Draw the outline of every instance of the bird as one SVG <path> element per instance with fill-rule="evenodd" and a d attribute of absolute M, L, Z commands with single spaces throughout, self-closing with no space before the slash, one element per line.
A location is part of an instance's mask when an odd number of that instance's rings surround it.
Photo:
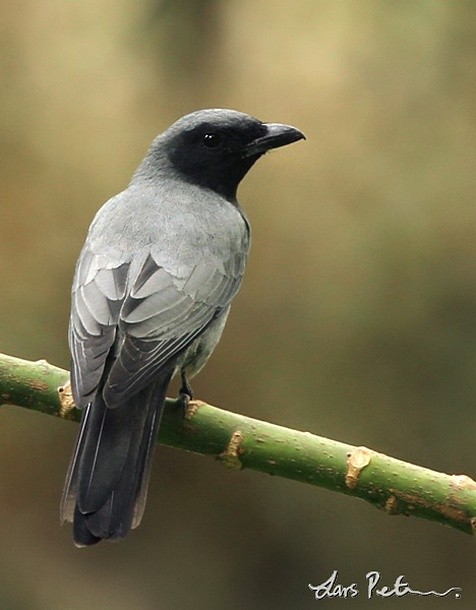
<path fill-rule="evenodd" d="M 204 109 L 183 116 L 154 139 L 126 189 L 109 199 L 98 211 L 90 227 L 75 270 L 71 294 L 71 311 L 68 336 L 71 355 L 71 386 L 75 405 L 82 410 L 80 429 L 66 477 L 60 510 L 61 522 L 72 522 L 74 544 L 79 547 L 94 545 L 104 539 L 111 541 L 123 539 L 143 518 L 153 452 L 169 383 L 175 375 L 180 375 L 182 383 L 180 391 L 184 406 L 193 396 L 189 380 L 201 370 L 221 337 L 232 301 L 242 281 L 250 243 L 250 225 L 237 199 L 237 186 L 256 161 L 268 151 L 306 138 L 299 129 L 285 124 L 263 122 L 247 114 L 229 109 Z"/>

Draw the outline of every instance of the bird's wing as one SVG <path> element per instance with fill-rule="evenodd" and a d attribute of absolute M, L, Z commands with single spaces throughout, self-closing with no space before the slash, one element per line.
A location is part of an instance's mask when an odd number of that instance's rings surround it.
<path fill-rule="evenodd" d="M 71 374 L 74 399 L 77 406 L 84 406 L 94 398 L 102 377 L 108 356 L 116 338 L 120 310 L 126 294 L 130 264 L 117 257 L 97 255 L 85 245 L 78 261 L 72 292 L 72 303 L 69 330 L 69 341 L 72 357 L 72 365 Z"/>
<path fill-rule="evenodd" d="M 70 340 L 73 357 L 73 376 L 76 399 L 82 404 L 89 402 L 97 390 L 109 358 L 107 378 L 104 382 L 103 394 L 107 404 L 112 405 L 123 401 L 147 385 L 158 371 L 187 348 L 190 344 L 230 302 L 239 287 L 244 270 L 245 259 L 242 255 L 231 256 L 225 261 L 198 255 L 194 265 L 174 266 L 161 264 L 161 253 L 152 247 L 147 253 L 143 253 L 131 263 L 116 261 L 84 251 L 79 263 L 73 293 L 73 302 L 70 329 Z"/>

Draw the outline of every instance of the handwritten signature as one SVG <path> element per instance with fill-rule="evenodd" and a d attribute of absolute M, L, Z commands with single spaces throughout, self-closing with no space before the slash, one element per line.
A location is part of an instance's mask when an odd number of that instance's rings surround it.
<path fill-rule="evenodd" d="M 405 580 L 405 575 L 399 575 L 391 586 L 380 585 L 381 575 L 378 571 L 369 571 L 366 575 L 366 591 L 368 599 L 376 596 L 381 598 L 398 597 L 403 597 L 408 595 L 445 597 L 452 594 L 457 599 L 461 598 L 462 590 L 460 587 L 452 587 L 443 592 L 439 592 L 434 590 L 422 591 L 411 588 Z M 338 570 L 334 570 L 328 579 L 322 583 L 318 585 L 309 584 L 309 589 L 314 592 L 314 596 L 316 600 L 327 598 L 352 598 L 356 597 L 361 593 L 356 582 L 347 585 L 343 585 L 337 582 L 338 576 Z"/>

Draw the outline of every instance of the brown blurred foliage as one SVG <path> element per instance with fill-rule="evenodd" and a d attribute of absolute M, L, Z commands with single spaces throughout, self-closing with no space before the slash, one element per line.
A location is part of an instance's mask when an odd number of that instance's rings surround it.
<path fill-rule="evenodd" d="M 246 278 L 218 351 L 194 385 L 198 395 L 225 408 L 373 448 L 436 469 L 475 476 L 476 260 L 475 152 L 476 132 L 476 5 L 471 1 L 299 0 L 292 2 L 185 0 L 171 2 L 22 0 L 2 5 L 1 59 L 1 251 L 0 350 L 13 355 L 68 366 L 66 332 L 72 271 L 90 220 L 103 201 L 124 187 L 152 138 L 180 115 L 201 107 L 233 107 L 267 120 L 293 123 L 306 133 L 309 140 L 266 156 L 245 180 L 240 197 L 253 225 L 253 248 Z M 414 588 L 444 590 L 452 586 L 464 587 L 459 609 L 474 608 L 476 597 L 474 540 L 434 524 L 387 516 L 349 498 L 253 473 L 230 473 L 204 458 L 159 448 L 147 510 L 143 525 L 122 544 L 74 550 L 68 528 L 58 528 L 58 501 L 76 429 L 74 425 L 12 408 L 1 413 L 0 480 L 0 608 L 37 610 L 102 608 L 115 610 L 316 607 L 307 583 L 319 584 L 338 568 L 342 584 L 359 583 L 360 597 L 342 604 L 365 607 L 364 574 L 377 569 L 388 586 L 402 573 Z M 385 608 L 435 608 L 441 600 L 416 597 L 385 600 Z M 340 600 L 329 599 L 319 607 L 340 607 Z"/>

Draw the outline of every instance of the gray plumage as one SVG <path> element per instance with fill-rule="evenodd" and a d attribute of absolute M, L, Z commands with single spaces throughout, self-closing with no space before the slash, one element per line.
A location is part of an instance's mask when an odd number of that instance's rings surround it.
<path fill-rule="evenodd" d="M 120 539 L 140 523 L 146 498 L 152 453 L 170 378 L 179 371 L 188 380 L 202 368 L 221 336 L 232 301 L 243 277 L 250 240 L 249 224 L 235 197 L 238 184 L 257 159 L 268 150 L 300 139 L 305 136 L 293 127 L 264 123 L 243 113 L 229 110 L 202 110 L 183 117 L 155 139 L 126 190 L 109 200 L 96 214 L 77 264 L 73 285 L 69 338 L 72 359 L 71 385 L 76 404 L 84 409 L 81 427 L 65 485 L 61 507 L 62 520 L 73 521 L 75 543 L 79 546 L 91 545 L 104 538 Z"/>

